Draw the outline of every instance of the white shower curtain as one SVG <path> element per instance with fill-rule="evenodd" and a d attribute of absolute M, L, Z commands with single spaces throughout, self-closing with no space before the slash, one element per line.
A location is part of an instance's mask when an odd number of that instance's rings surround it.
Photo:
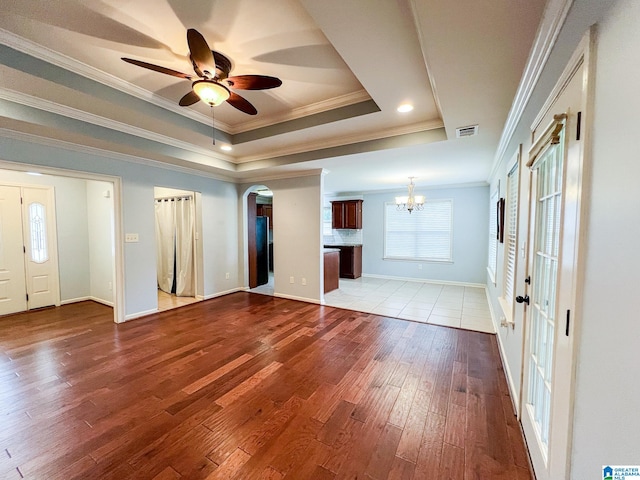
<path fill-rule="evenodd" d="M 194 278 L 194 236 L 193 201 L 187 197 L 177 197 L 170 199 L 156 200 L 155 204 L 157 255 L 157 280 L 159 288 L 168 293 L 174 293 L 178 296 L 194 296 L 195 292 Z"/>

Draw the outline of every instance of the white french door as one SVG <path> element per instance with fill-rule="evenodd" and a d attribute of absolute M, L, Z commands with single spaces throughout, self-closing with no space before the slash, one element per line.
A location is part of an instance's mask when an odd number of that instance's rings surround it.
<path fill-rule="evenodd" d="M 530 211 L 532 222 L 530 233 L 529 277 L 531 282 L 529 293 L 527 345 L 525 349 L 525 354 L 523 427 L 528 434 L 529 440 L 535 438 L 535 442 L 528 441 L 534 463 L 538 463 L 538 469 L 548 465 L 551 430 L 551 419 L 552 403 L 556 398 L 554 372 L 555 350 L 558 321 L 557 303 L 562 204 L 563 198 L 564 145 L 562 132 L 561 131 L 555 144 L 547 144 L 531 167 Z"/>
<path fill-rule="evenodd" d="M 59 288 L 53 188 L 47 187 L 25 187 L 0 185 L 0 315 L 53 305 L 59 305 Z"/>
<path fill-rule="evenodd" d="M 533 141 L 527 165 L 530 169 L 528 254 L 526 273 L 530 283 L 526 290 L 527 296 L 515 300 L 529 302 L 525 309 L 526 319 L 522 370 L 521 420 L 531 459 L 537 480 L 553 480 L 571 478 L 570 454 L 572 437 L 574 380 L 576 358 L 574 338 L 579 321 L 579 314 L 576 310 L 581 265 L 580 260 L 581 202 L 585 194 L 582 181 L 585 169 L 584 154 L 584 136 L 588 130 L 585 120 L 588 106 L 587 95 L 590 76 L 588 65 L 589 37 L 587 35 L 560 80 L 550 99 L 532 127 Z"/>

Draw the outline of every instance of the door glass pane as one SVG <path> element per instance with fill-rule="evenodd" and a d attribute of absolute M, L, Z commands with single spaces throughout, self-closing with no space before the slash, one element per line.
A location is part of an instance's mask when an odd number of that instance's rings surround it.
<path fill-rule="evenodd" d="M 45 206 L 39 203 L 31 203 L 29 207 L 30 245 L 31 243 L 31 260 L 36 263 L 45 263 L 48 259 L 48 250 L 46 230 Z"/>
<path fill-rule="evenodd" d="M 544 448 L 548 450 L 550 415 L 552 392 L 553 357 L 555 334 L 558 261 L 561 205 L 563 160 L 562 141 L 557 145 L 550 146 L 534 167 L 537 176 L 535 233 L 534 237 L 533 280 L 531 295 L 532 300 L 530 315 L 530 342 L 528 392 L 527 400 L 531 407 L 537 432 Z"/>

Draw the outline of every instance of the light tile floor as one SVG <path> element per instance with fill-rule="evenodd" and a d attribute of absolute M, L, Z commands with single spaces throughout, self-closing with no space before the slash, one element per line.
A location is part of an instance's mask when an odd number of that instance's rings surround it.
<path fill-rule="evenodd" d="M 380 279 L 368 277 L 362 277 L 354 280 L 340 279 L 339 289 L 325 294 L 325 305 L 420 322 L 447 326 L 489 333 L 495 333 L 484 288 L 430 283 Z"/>

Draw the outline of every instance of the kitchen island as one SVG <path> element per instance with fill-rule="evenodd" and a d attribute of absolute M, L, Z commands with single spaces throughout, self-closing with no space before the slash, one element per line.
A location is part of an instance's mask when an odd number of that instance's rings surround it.
<path fill-rule="evenodd" d="M 339 276 L 342 278 L 356 279 L 362 276 L 362 244 L 338 244 L 332 245 L 326 244 L 324 248 L 336 248 L 340 250 L 340 272 Z"/>
<path fill-rule="evenodd" d="M 340 259 L 340 249 L 336 248 L 324 248 L 324 293 L 326 293 L 338 289 L 339 285 Z"/>

